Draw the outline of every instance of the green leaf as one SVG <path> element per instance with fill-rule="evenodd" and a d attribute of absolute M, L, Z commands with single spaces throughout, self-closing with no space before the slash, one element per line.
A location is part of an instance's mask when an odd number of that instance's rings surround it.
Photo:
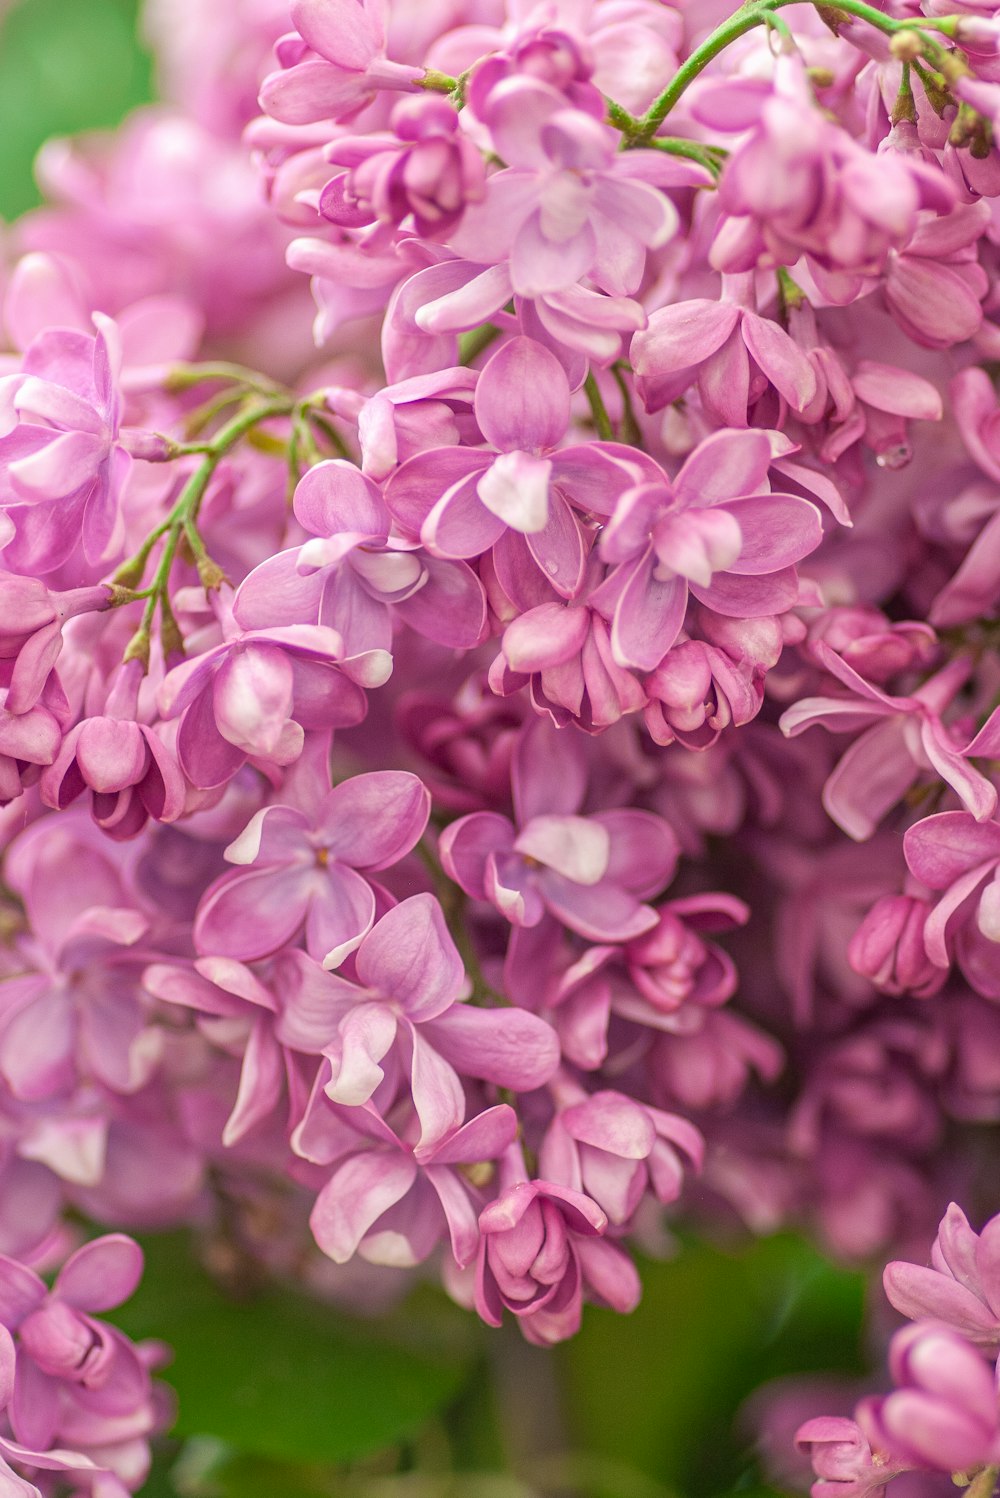
<path fill-rule="evenodd" d="M 269 1289 L 251 1300 L 230 1300 L 195 1261 L 187 1235 L 171 1234 L 145 1240 L 147 1270 L 138 1293 L 113 1318 L 133 1337 L 159 1337 L 173 1346 L 174 1360 L 162 1376 L 175 1387 L 179 1400 L 178 1435 L 210 1435 L 238 1450 L 285 1462 L 350 1462 L 415 1433 L 424 1421 L 456 1395 L 467 1368 L 463 1352 L 435 1336 L 430 1316 L 416 1312 L 422 1345 L 393 1340 L 391 1323 L 356 1321 L 325 1305 L 290 1292 Z"/>
<path fill-rule="evenodd" d="M 694 1498 L 726 1492 L 739 1483 L 750 1461 L 751 1432 L 735 1428 L 740 1405 L 759 1384 L 774 1377 L 823 1369 L 862 1372 L 859 1344 L 866 1276 L 834 1268 L 802 1240 L 783 1235 L 755 1243 L 735 1253 L 688 1241 L 670 1263 L 642 1263 L 643 1301 L 631 1318 L 588 1308 L 580 1336 L 558 1352 L 568 1394 L 573 1444 L 627 1463 Z"/>
<path fill-rule="evenodd" d="M 40 201 L 32 176 L 32 162 L 40 145 L 49 137 L 116 125 L 127 111 L 151 98 L 150 65 L 136 38 L 137 0 L 21 0 L 0 26 L 0 216 L 11 218 Z"/>

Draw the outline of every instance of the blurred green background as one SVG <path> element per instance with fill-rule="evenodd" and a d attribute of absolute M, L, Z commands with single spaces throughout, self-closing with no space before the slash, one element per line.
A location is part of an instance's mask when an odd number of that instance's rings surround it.
<path fill-rule="evenodd" d="M 201 1271 L 183 1234 L 149 1239 L 147 1280 L 119 1319 L 128 1332 L 172 1342 L 175 1361 L 165 1372 L 181 1399 L 175 1437 L 161 1445 L 147 1498 L 563 1498 L 762 1498 L 766 1493 L 741 1405 L 760 1382 L 819 1369 L 859 1373 L 863 1277 L 834 1269 L 806 1245 L 787 1236 L 729 1250 L 689 1241 L 670 1262 L 644 1264 L 645 1301 L 630 1319 L 590 1309 L 580 1338 L 550 1354 L 529 1348 L 512 1328 L 490 1334 L 427 1285 L 384 1319 L 361 1323 L 279 1291 L 235 1301 Z M 137 42 L 135 0 L 21 0 L 0 23 L 0 215 L 8 220 L 38 201 L 30 164 L 47 136 L 115 125 L 129 109 L 153 97 L 150 61 Z"/>

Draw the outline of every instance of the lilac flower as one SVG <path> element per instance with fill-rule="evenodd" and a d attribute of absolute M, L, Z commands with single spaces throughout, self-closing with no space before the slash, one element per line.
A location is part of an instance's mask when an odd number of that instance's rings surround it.
<path fill-rule="evenodd" d="M 486 1010 L 459 1003 L 469 995 L 468 979 L 437 902 L 430 894 L 417 894 L 389 910 L 360 941 L 353 959 L 354 981 L 331 974 L 322 989 L 316 986 L 292 998 L 278 1027 L 278 1036 L 302 1049 L 322 1054 L 330 1065 L 320 1073 L 323 1092 L 331 1102 L 353 1109 L 371 1103 L 382 1114 L 395 1102 L 395 1079 L 405 1077 L 404 1092 L 412 1100 L 420 1126 L 417 1152 L 437 1143 L 462 1125 L 466 1106 L 459 1073 L 520 1091 L 530 1091 L 546 1082 L 559 1062 L 555 1032 L 537 1016 L 517 1010 Z"/>
<path fill-rule="evenodd" d="M 91 811 L 97 824 L 110 836 L 121 840 L 137 836 L 149 818 L 166 823 L 175 820 L 184 809 L 185 783 L 176 760 L 155 729 L 134 721 L 141 677 L 141 664 L 134 660 L 123 667 L 109 694 L 104 715 L 87 717 L 66 734 L 54 763 L 42 773 L 41 795 L 46 804 L 61 810 L 87 789 L 91 794 Z"/>
<path fill-rule="evenodd" d="M 796 1445 L 810 1457 L 818 1479 L 810 1489 L 812 1498 L 884 1498 L 888 1481 L 910 1468 L 897 1460 L 888 1460 L 882 1451 L 873 1451 L 865 1434 L 854 1420 L 838 1417 L 822 1416 L 808 1421 L 799 1428 L 795 1437 Z"/>
<path fill-rule="evenodd" d="M 934 770 L 955 792 L 979 823 L 989 818 L 997 806 L 997 789 L 967 761 L 974 757 L 994 754 L 1000 720 L 996 715 L 962 748 L 942 722 L 942 715 L 968 676 L 968 664 L 959 658 L 935 674 L 909 697 L 892 697 L 866 681 L 820 641 L 814 648 L 825 668 L 854 695 L 844 698 L 820 697 L 803 699 L 781 717 L 782 731 L 792 737 L 817 722 L 838 731 L 851 731 L 873 723 L 851 746 L 825 784 L 823 799 L 827 812 L 853 839 L 865 841 L 924 771 Z"/>
<path fill-rule="evenodd" d="M 682 1188 L 684 1157 L 700 1168 L 705 1143 L 699 1131 L 685 1119 L 639 1104 L 621 1093 L 605 1090 L 588 1095 L 581 1089 L 558 1080 L 553 1087 L 563 1103 L 573 1094 L 579 1099 L 561 1107 L 546 1132 L 539 1155 L 539 1167 L 545 1180 L 566 1185 L 589 1196 L 606 1214 L 610 1222 L 619 1228 L 628 1222 L 648 1190 L 664 1204 L 676 1200 Z"/>
<path fill-rule="evenodd" d="M 399 224 L 411 213 L 419 236 L 442 238 L 457 224 L 468 204 L 483 200 L 485 188 L 485 169 L 481 153 L 459 129 L 459 116 L 453 106 L 438 96 L 401 101 L 394 109 L 390 122 L 393 135 L 348 138 L 328 146 L 326 155 L 333 164 L 347 169 L 325 185 L 318 204 L 322 215 L 331 222 L 346 227 L 364 226 L 375 220 Z"/>
<path fill-rule="evenodd" d="M 448 241 L 459 256 L 477 263 L 501 267 L 511 295 L 529 298 L 562 292 L 587 277 L 611 296 L 630 296 L 637 290 L 643 273 L 646 250 L 664 245 L 678 230 L 678 213 L 670 200 L 655 185 L 707 179 L 697 170 L 680 173 L 653 151 L 617 153 L 614 133 L 588 113 L 568 107 L 564 94 L 539 80 L 521 75 L 495 83 L 482 99 L 473 86 L 474 106 L 488 129 L 494 150 L 508 166 L 487 180 L 485 202 L 468 210 Z"/>
<path fill-rule="evenodd" d="M 14 523 L 15 537 L 3 551 L 6 564 L 21 574 L 52 573 L 64 563 L 81 543 L 87 563 L 97 564 L 116 554 L 124 535 L 120 507 L 122 491 L 131 464 L 128 453 L 118 440 L 121 403 L 118 382 L 121 358 L 117 329 L 110 319 L 97 314 L 95 336 L 57 328 L 40 335 L 25 352 L 22 374 L 8 377 L 5 401 L 20 420 L 9 424 L 0 439 L 0 506 Z"/>
<path fill-rule="evenodd" d="M 770 493 L 767 475 L 773 454 L 766 433 L 728 431 L 706 439 L 687 459 L 672 485 L 663 474 L 661 480 L 646 481 L 622 494 L 598 544 L 613 569 L 591 599 L 612 620 L 611 645 L 619 665 L 654 672 L 677 638 L 685 619 L 689 591 L 710 610 L 738 618 L 781 612 L 797 600 L 798 587 L 793 565 L 818 546 L 823 534 L 819 511 L 808 501 L 792 495 Z"/>
<path fill-rule="evenodd" d="M 933 1322 L 919 1322 L 896 1333 L 890 1345 L 889 1367 L 898 1389 L 886 1396 L 863 1401 L 856 1414 L 869 1440 L 905 1463 L 950 1473 L 994 1465 L 1000 1457 L 1000 1413 L 998 1409 L 995 1371 L 989 1368 L 978 1351 L 951 1329 Z"/>
<path fill-rule="evenodd" d="M 1000 997 L 1000 981 L 995 954 L 999 930 L 996 913 L 1000 887 L 1000 826 L 994 821 L 979 823 L 966 812 L 948 812 L 927 818 L 908 829 L 903 841 L 909 869 L 927 886 L 941 895 L 924 924 L 924 939 L 928 958 L 941 969 L 947 970 L 956 957 L 970 984 L 987 997 Z"/>
<path fill-rule="evenodd" d="M 585 795 L 584 765 L 574 747 L 541 723 L 526 731 L 514 760 L 514 799 L 516 823 L 494 813 L 474 813 L 451 824 L 440 837 L 440 854 L 447 872 L 470 896 L 487 901 L 516 926 L 537 926 L 546 914 L 593 941 L 628 941 L 656 925 L 656 914 L 641 898 L 656 893 L 672 877 L 677 855 L 676 838 L 667 823 L 655 815 L 637 810 L 608 811 L 585 817 L 579 814 Z"/>
<path fill-rule="evenodd" d="M 228 861 L 248 868 L 221 876 L 205 892 L 195 924 L 195 940 L 200 953 L 251 960 L 266 956 L 293 940 L 304 928 L 308 953 L 332 968 L 361 943 L 375 921 L 375 895 L 365 875 L 392 865 L 412 849 L 425 831 L 431 800 L 418 778 L 408 773 L 387 771 L 358 775 L 330 790 L 311 813 L 289 805 L 272 805 L 259 812 L 226 851 Z"/>
<path fill-rule="evenodd" d="M 459 650 L 477 645 L 485 629 L 486 606 L 482 588 L 471 569 L 460 561 L 444 561 L 391 534 L 392 521 L 377 487 L 350 463 L 332 459 L 312 467 L 296 488 L 294 507 L 297 519 L 316 539 L 263 561 L 240 586 L 234 601 L 234 618 L 247 631 L 309 624 L 337 632 L 349 661 L 391 650 L 395 617 L 422 635 Z"/>
<path fill-rule="evenodd" d="M 36 705 L 63 646 L 62 629 L 68 620 L 86 613 L 103 611 L 111 605 L 111 590 L 103 585 L 73 589 L 63 592 L 50 591 L 38 578 L 0 574 L 0 659 L 13 662 L 5 706 L 11 713 L 25 713 Z"/>
<path fill-rule="evenodd" d="M 88 1447 L 98 1460 L 130 1441 L 143 1441 L 157 1425 L 147 1367 L 132 1343 L 119 1330 L 95 1319 L 92 1313 L 111 1309 L 133 1294 L 142 1272 L 142 1254 L 133 1240 L 115 1233 L 86 1244 L 66 1261 L 51 1291 L 35 1273 L 12 1258 L 0 1258 L 0 1324 L 16 1336 L 17 1355 L 8 1412 L 15 1441 L 0 1441 L 0 1452 L 29 1466 L 47 1466 L 44 1456 L 57 1440 L 85 1454 L 83 1465 L 89 1465 Z M 51 1466 L 71 1469 L 75 1464 L 70 1453 L 54 1451 Z"/>
<path fill-rule="evenodd" d="M 716 269 L 732 272 L 751 271 L 758 263 L 793 265 L 803 253 L 817 282 L 831 300 L 841 303 L 853 300 L 862 288 L 863 279 L 881 273 L 890 249 L 902 245 L 913 231 L 920 208 L 946 213 L 954 201 L 953 189 L 940 172 L 902 152 L 873 155 L 822 114 L 816 104 L 800 57 L 783 54 L 776 59 L 773 91 L 762 96 L 756 84 L 728 85 L 724 96 L 717 85 L 699 98 L 697 115 L 708 123 L 720 123 L 713 105 L 717 99 L 724 128 L 741 104 L 754 119 L 754 127 L 728 159 L 720 184 L 720 205 L 725 213 L 709 257 Z"/>
<path fill-rule="evenodd" d="M 281 69 L 266 76 L 261 93 L 261 106 L 276 119 L 294 126 L 317 120 L 348 118 L 369 103 L 381 89 L 409 91 L 424 69 L 392 62 L 385 58 L 385 35 L 380 0 L 294 0 L 290 14 L 298 33 L 283 36 L 275 48 Z"/>
<path fill-rule="evenodd" d="M 10 689 L 2 684 L 11 677 L 0 662 L 0 807 L 20 796 L 27 785 L 37 782 L 41 768 L 53 764 L 61 745 L 68 704 L 62 692 L 46 688 L 32 707 L 15 713 L 8 706 Z"/>
<path fill-rule="evenodd" d="M 587 551 L 573 505 L 586 512 L 609 513 L 615 495 L 628 485 L 631 473 L 622 460 L 626 451 L 611 443 L 559 448 L 570 422 L 570 385 L 555 355 L 533 340 L 521 337 L 509 340 L 490 358 L 479 378 L 474 401 L 475 419 L 494 452 L 458 448 L 430 450 L 409 460 L 388 480 L 385 496 L 387 506 L 407 533 L 418 535 L 433 556 L 472 558 L 492 548 L 511 530 L 526 537 L 527 556 L 562 597 L 574 597 L 583 579 Z"/>
<path fill-rule="evenodd" d="M 365 716 L 366 699 L 359 681 L 369 686 L 386 678 L 390 664 L 383 652 L 365 653 L 354 662 L 344 661 L 342 636 L 330 627 L 304 623 L 245 631 L 228 619 L 225 624 L 226 640 L 168 671 L 158 693 L 159 710 L 166 720 L 182 715 L 177 738 L 178 759 L 193 785 L 208 789 L 227 783 L 249 758 L 281 766 L 294 762 L 302 752 L 305 733 L 356 724 Z"/>
<path fill-rule="evenodd" d="M 1000 1349 L 1000 1272 L 997 1255 L 1000 1238 L 1000 1217 L 992 1217 L 977 1235 L 959 1205 L 950 1203 L 931 1250 L 931 1267 L 896 1260 L 886 1266 L 883 1279 L 886 1295 L 895 1308 L 912 1319 L 927 1317 L 945 1324 L 992 1356 Z"/>
<path fill-rule="evenodd" d="M 947 973 L 933 964 L 927 954 L 924 938 L 925 924 L 931 909 L 930 901 L 913 895 L 883 895 L 868 913 L 852 939 L 848 949 L 849 959 L 854 970 L 871 981 L 880 992 L 892 995 L 911 993 L 921 997 L 930 997 L 939 991 L 946 979 Z"/>
<path fill-rule="evenodd" d="M 483 1194 L 468 1179 L 476 1171 L 492 1175 L 490 1164 L 512 1145 L 517 1127 L 516 1113 L 504 1104 L 486 1110 L 431 1145 L 412 1147 L 383 1126 L 380 1139 L 346 1154 L 318 1195 L 309 1222 L 319 1248 L 339 1265 L 348 1262 L 355 1253 L 370 1263 L 403 1267 L 423 1262 L 446 1235 L 456 1264 L 464 1269 L 474 1258 L 480 1239 L 477 1217 Z"/>
<path fill-rule="evenodd" d="M 748 426 L 748 411 L 771 386 L 793 411 L 805 412 L 817 395 L 817 378 L 811 363 L 796 342 L 777 323 L 758 314 L 749 303 L 753 293 L 738 278 L 723 282 L 723 298 L 718 301 L 701 298 L 675 302 L 652 313 L 647 327 L 637 332 L 631 341 L 630 358 L 636 377 L 636 389 L 648 411 L 657 411 L 679 398 L 694 383 L 709 415 L 722 426 L 737 428 Z"/>
<path fill-rule="evenodd" d="M 519 1319 L 521 1330 L 528 1340 L 545 1346 L 572 1336 L 579 1328 L 584 1292 L 622 1312 L 633 1310 L 641 1291 L 633 1264 L 620 1248 L 603 1238 L 608 1218 L 586 1194 L 545 1180 L 529 1180 L 515 1149 L 508 1152 L 507 1174 L 515 1177 L 500 1196 L 480 1213 L 479 1223 L 481 1238 L 477 1261 L 475 1302 L 478 1313 L 488 1325 L 500 1326 L 505 1308 Z"/>

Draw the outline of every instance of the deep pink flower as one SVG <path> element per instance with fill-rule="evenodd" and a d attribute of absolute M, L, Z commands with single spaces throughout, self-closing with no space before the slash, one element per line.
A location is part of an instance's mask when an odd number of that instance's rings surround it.
<path fill-rule="evenodd" d="M 969 676 L 969 662 L 957 657 L 908 697 L 892 697 L 866 681 L 821 641 L 814 648 L 826 670 L 848 689 L 852 696 L 805 698 L 787 710 L 780 721 L 783 733 L 793 737 L 818 722 L 834 731 L 853 731 L 873 723 L 850 747 L 826 782 L 822 798 L 829 816 L 858 842 L 870 838 L 881 821 L 925 771 L 933 771 L 953 789 L 978 822 L 986 821 L 997 807 L 997 788 L 968 761 L 977 756 L 991 757 L 1000 745 L 1000 712 L 993 714 L 979 732 L 961 748 L 941 718 Z"/>
<path fill-rule="evenodd" d="M 890 1345 L 889 1364 L 897 1389 L 888 1395 L 863 1401 L 855 1413 L 870 1442 L 905 1463 L 948 1473 L 968 1471 L 995 1464 L 1000 1458 L 1000 1425 L 995 1372 L 961 1335 L 936 1322 L 919 1322 L 896 1333 Z"/>
<path fill-rule="evenodd" d="M 990 1218 L 979 1235 L 972 1229 L 962 1209 L 952 1202 L 940 1224 L 931 1252 L 930 1267 L 896 1260 L 886 1266 L 883 1279 L 886 1294 L 894 1308 L 912 1319 L 927 1317 L 947 1325 L 992 1356 L 1000 1349 L 1000 1217 Z"/>
<path fill-rule="evenodd" d="M 514 1168 L 519 1177 L 479 1215 L 481 1238 L 477 1261 L 475 1302 L 478 1313 L 488 1325 L 500 1326 L 505 1308 L 518 1317 L 525 1338 L 542 1346 L 564 1340 L 579 1329 L 584 1293 L 625 1313 L 635 1308 L 641 1291 L 634 1266 L 622 1250 L 603 1238 L 608 1219 L 595 1202 L 581 1192 L 543 1180 L 528 1180 L 522 1168 Z"/>

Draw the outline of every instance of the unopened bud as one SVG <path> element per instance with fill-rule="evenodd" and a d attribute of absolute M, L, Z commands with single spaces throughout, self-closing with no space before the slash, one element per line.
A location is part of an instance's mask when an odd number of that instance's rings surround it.
<path fill-rule="evenodd" d="M 923 54 L 923 44 L 920 37 L 915 31 L 905 29 L 892 36 L 889 45 L 890 52 L 897 59 L 904 62 L 912 62 L 920 60 Z"/>

